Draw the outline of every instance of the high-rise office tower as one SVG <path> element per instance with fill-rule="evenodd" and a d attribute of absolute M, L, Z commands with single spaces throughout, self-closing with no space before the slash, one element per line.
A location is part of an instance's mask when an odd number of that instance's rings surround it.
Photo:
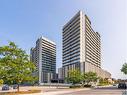
<path fill-rule="evenodd" d="M 30 56 L 31 54 L 30 58 L 32 62 L 36 64 L 38 72 L 36 72 L 36 76 L 37 74 L 39 78 L 39 83 L 40 85 L 44 83 L 48 83 L 52 81 L 50 80 L 53 79 L 56 73 L 56 44 L 53 42 L 44 37 L 40 37 L 36 42 L 36 44 L 35 48 L 31 48 L 31 50 L 30 54 L 31 52 Z"/>
<path fill-rule="evenodd" d="M 68 71 L 71 70 L 78 69 L 82 72 L 81 73 L 92 71 L 90 72 L 95 72 L 99 75 L 100 75 L 101 65 L 101 46 L 100 37 L 99 33 L 94 31 L 91 26 L 91 22 L 87 16 L 81 11 L 79 11 L 68 23 L 64 25 L 63 30 L 63 59 L 62 57 L 63 65 L 63 71 L 64 77 L 67 77 L 68 75 Z"/>

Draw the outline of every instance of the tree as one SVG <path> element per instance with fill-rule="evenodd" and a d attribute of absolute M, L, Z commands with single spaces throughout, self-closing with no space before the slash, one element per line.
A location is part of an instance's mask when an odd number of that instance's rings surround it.
<path fill-rule="evenodd" d="M 84 81 L 88 84 L 91 82 L 96 82 L 98 78 L 96 73 L 92 72 L 87 72 L 85 73 L 84 74 Z"/>
<path fill-rule="evenodd" d="M 10 43 L 6 46 L 4 46 L 0 47 L 0 79 L 3 79 L 5 83 L 12 84 L 17 83 L 18 85 L 18 92 L 19 90 L 19 84 L 23 82 L 30 81 L 34 81 L 32 80 L 36 77 L 32 75 L 33 73 L 34 71 L 35 73 L 36 67 L 33 63 L 29 61 L 29 57 L 26 53 L 25 51 L 20 48 L 13 42 L 8 42 Z"/>
<path fill-rule="evenodd" d="M 124 72 L 122 73 L 127 74 L 127 63 L 124 63 L 122 67 L 121 72 Z"/>
<path fill-rule="evenodd" d="M 74 85 L 77 83 L 80 83 L 82 79 L 82 76 L 79 70 L 78 69 L 76 70 L 70 70 L 68 73 L 68 77 L 66 79 Z"/>
<path fill-rule="evenodd" d="M 100 78 L 99 80 L 99 84 L 100 86 L 109 85 L 110 83 L 107 78 L 102 79 L 104 78 Z"/>
<path fill-rule="evenodd" d="M 0 84 L 1 86 L 4 82 L 1 78 L 0 80 Z"/>

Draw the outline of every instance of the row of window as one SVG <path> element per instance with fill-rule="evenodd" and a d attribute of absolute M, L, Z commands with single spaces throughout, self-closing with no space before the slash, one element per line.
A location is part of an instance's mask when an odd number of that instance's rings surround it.
<path fill-rule="evenodd" d="M 76 33 L 80 31 L 80 24 L 77 24 L 73 29 L 69 29 L 66 31 L 64 31 L 68 33 L 65 35 L 66 34 L 62 34 L 63 38 L 63 40 L 65 40 L 69 39 L 69 37 L 74 35 Z"/>
<path fill-rule="evenodd" d="M 73 18 L 64 26 L 63 30 L 65 31 L 75 23 L 80 20 L 80 15 L 78 14 L 77 16 Z M 63 31 L 63 33 L 64 33 L 64 32 Z"/>

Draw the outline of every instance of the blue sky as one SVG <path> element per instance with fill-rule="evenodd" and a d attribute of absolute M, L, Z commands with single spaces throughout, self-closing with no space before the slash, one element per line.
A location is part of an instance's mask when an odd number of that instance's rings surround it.
<path fill-rule="evenodd" d="M 14 41 L 17 45 L 25 50 L 29 53 L 30 48 L 34 46 L 35 46 L 35 40 L 42 35 L 57 43 L 57 67 L 63 66 L 62 65 L 62 28 L 65 23 L 76 13 L 80 10 L 84 11 L 89 17 L 92 23 L 92 26 L 94 30 L 99 32 L 101 34 L 102 46 L 102 67 L 110 72 L 111 72 L 112 76 L 116 78 L 126 78 L 126 76 L 125 76 L 120 73 L 120 69 L 122 65 L 126 60 L 127 62 L 127 0 L 0 0 L 0 45 L 5 45 L 9 41 Z"/>

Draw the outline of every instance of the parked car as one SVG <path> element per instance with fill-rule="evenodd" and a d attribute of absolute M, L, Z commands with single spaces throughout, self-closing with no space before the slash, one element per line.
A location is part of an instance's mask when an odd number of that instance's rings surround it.
<path fill-rule="evenodd" d="M 9 86 L 6 84 L 7 85 L 3 85 L 2 90 L 9 90 Z"/>
<path fill-rule="evenodd" d="M 119 84 L 113 84 L 113 86 L 117 86 Z"/>
<path fill-rule="evenodd" d="M 13 84 L 13 89 L 18 89 L 18 85 L 16 83 L 14 86 Z"/>
<path fill-rule="evenodd" d="M 119 89 L 126 89 L 127 87 L 127 83 L 119 83 L 118 86 Z"/>

